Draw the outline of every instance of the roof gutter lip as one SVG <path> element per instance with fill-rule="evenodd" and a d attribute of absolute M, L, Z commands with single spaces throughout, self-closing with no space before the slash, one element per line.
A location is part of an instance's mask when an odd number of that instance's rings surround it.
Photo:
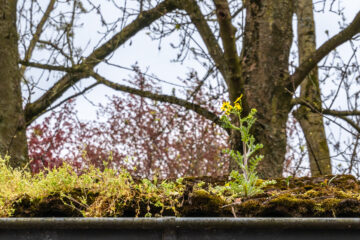
<path fill-rule="evenodd" d="M 360 230 L 360 218 L 233 218 L 211 217 L 163 217 L 159 218 L 0 218 L 0 230 L 7 229 L 75 229 L 148 229 L 271 229 L 275 228 L 278 229 L 307 230 L 312 229 L 327 230 L 343 230 L 347 229 Z"/>

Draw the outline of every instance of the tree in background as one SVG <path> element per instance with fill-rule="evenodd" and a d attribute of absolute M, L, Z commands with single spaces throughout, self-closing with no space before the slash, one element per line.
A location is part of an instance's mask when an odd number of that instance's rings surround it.
<path fill-rule="evenodd" d="M 243 93 L 244 115 L 248 114 L 251 108 L 256 108 L 258 120 L 253 128 L 253 133 L 257 140 L 265 145 L 261 152 L 265 157 L 258 169 L 261 176 L 266 177 L 280 176 L 283 170 L 287 143 L 286 126 L 289 114 L 294 110 L 304 132 L 307 143 L 312 174 L 326 174 L 331 172 L 327 143 L 323 128 L 323 116 L 333 116 L 345 121 L 353 129 L 347 130 L 355 136 L 359 136 L 358 118 L 352 117 L 360 115 L 357 108 L 358 94 L 349 90 L 350 78 L 359 66 L 356 57 L 347 64 L 339 65 L 339 61 L 327 62 L 330 53 L 345 42 L 350 42 L 356 56 L 356 36 L 360 29 L 360 13 L 347 25 L 342 26 L 342 30 L 316 49 L 314 44 L 315 38 L 312 2 L 307 0 L 242 1 L 220 0 L 205 1 L 183 0 L 124 1 L 120 3 L 110 2 L 101 4 L 111 4 L 118 10 L 121 17 L 111 23 L 107 21 L 102 7 L 93 1 L 76 0 L 69 2 L 50 0 L 45 8 L 37 1 L 22 0 L 16 1 L 5 0 L 0 5 L 0 12 L 3 17 L 0 22 L 0 50 L 3 56 L 0 69 L 1 97 L 0 104 L 5 110 L 0 113 L 0 154 L 11 153 L 13 166 L 21 166 L 27 164 L 27 148 L 25 136 L 25 128 L 45 112 L 61 104 L 58 102 L 67 90 L 90 78 L 96 81 L 73 95 L 75 97 L 100 84 L 105 85 L 116 90 L 146 98 L 179 106 L 192 111 L 216 124 L 220 124 L 218 114 L 197 100 L 196 87 L 188 99 L 178 95 L 167 95 L 109 80 L 101 71 L 100 64 L 121 68 L 124 68 L 111 61 L 115 52 L 141 30 L 148 29 L 151 37 L 161 40 L 172 34 L 179 34 L 179 43 L 172 46 L 180 51 L 175 61 L 184 62 L 189 54 L 195 57 L 204 67 L 207 72 L 198 86 L 211 86 L 210 81 L 217 81 L 215 99 L 219 99 L 223 88 L 232 102 Z M 318 76 L 316 69 L 319 63 L 324 64 L 324 68 L 328 68 L 328 72 L 346 69 L 346 75 L 339 80 L 348 94 L 349 108 L 345 111 L 335 110 L 322 101 Z M 88 53 L 86 46 L 76 43 L 76 30 L 81 28 L 81 18 L 95 12 L 98 16 L 104 31 L 100 42 Z M 298 21 L 298 45 L 300 62 L 298 66 L 291 65 L 290 51 L 293 41 L 293 17 L 295 13 Z M 241 140 L 239 135 L 230 131 L 230 142 L 233 148 L 241 150 Z M 33 92 L 39 88 L 39 82 L 47 79 L 50 85 L 34 99 Z M 22 78 L 28 95 L 24 103 L 21 97 L 20 82 Z M 40 70 L 35 78 L 25 71 L 30 68 Z M 322 85 L 330 85 L 329 77 L 324 77 Z M 335 98 L 339 95 L 335 92 L 327 96 Z M 301 86 L 301 94 L 297 97 L 296 92 Z M 236 164 L 231 161 L 230 168 L 235 168 Z M 16 23 L 16 11 L 20 19 Z M 20 34 L 20 41 L 18 41 L 17 29 Z M 18 62 L 22 66 L 18 70 Z M 195 38 L 195 32 L 199 37 Z"/>
<path fill-rule="evenodd" d="M 295 115 L 303 130 L 307 145 L 309 160 L 310 158 L 310 167 L 312 176 L 328 174 L 332 173 L 329 149 L 327 143 L 322 114 L 322 102 L 319 83 L 318 70 L 317 66 L 315 66 L 302 82 L 300 86 L 301 93 L 300 94 L 301 99 L 317 107 L 317 111 L 312 111 L 311 108 L 307 107 L 303 104 L 295 111 Z M 312 0 L 303 0 L 299 1 L 295 1 L 295 10 L 297 18 L 297 26 L 299 57 L 299 62 L 302 63 L 316 51 L 315 23 L 314 21 Z"/>

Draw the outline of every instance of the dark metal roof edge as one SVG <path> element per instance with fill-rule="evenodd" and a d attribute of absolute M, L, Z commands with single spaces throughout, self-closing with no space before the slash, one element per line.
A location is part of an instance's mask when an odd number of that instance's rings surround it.
<path fill-rule="evenodd" d="M 267 229 L 271 228 L 284 229 L 324 229 L 360 229 L 360 218 L 185 218 L 165 217 L 163 218 L 0 218 L 0 229 L 162 229 L 177 228 L 194 229 L 205 228 L 228 229 L 232 228 L 241 229 Z"/>

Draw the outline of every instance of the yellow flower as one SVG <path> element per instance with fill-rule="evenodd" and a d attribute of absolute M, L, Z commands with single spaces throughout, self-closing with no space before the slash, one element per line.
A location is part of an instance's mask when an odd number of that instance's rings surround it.
<path fill-rule="evenodd" d="M 228 107 L 230 104 L 229 102 L 223 102 L 223 104 L 221 108 L 222 111 L 226 111 Z"/>
<path fill-rule="evenodd" d="M 237 98 L 234 103 L 236 103 L 240 101 L 241 101 L 241 99 L 243 95 L 242 93 L 240 96 L 240 97 Z"/>
<path fill-rule="evenodd" d="M 235 103 L 234 107 L 237 111 L 241 111 L 242 109 L 241 105 L 239 103 Z"/>
<path fill-rule="evenodd" d="M 223 104 L 221 108 L 221 110 L 225 112 L 226 115 L 229 115 L 233 107 L 230 105 L 230 102 L 223 102 Z"/>

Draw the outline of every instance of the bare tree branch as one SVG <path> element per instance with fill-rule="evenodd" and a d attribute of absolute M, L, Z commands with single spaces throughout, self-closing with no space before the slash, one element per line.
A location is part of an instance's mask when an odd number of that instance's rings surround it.
<path fill-rule="evenodd" d="M 232 14 L 231 18 L 234 18 L 245 9 L 245 6 L 244 5 L 242 6 Z"/>
<path fill-rule="evenodd" d="M 82 62 L 79 68 L 81 68 L 83 72 L 73 74 L 71 73 L 67 74 L 59 80 L 45 93 L 37 100 L 32 103 L 28 103 L 25 108 L 26 123 L 31 123 L 35 118 L 43 113 L 49 105 L 62 96 L 62 94 L 74 84 L 80 80 L 89 76 L 89 71 L 116 50 L 120 46 L 140 31 L 164 15 L 176 9 L 178 0 L 165 0 L 155 7 L 149 10 L 141 12 L 136 19 L 125 27 L 118 33 L 105 43 L 99 47 Z"/>
<path fill-rule="evenodd" d="M 54 8 L 54 6 L 56 2 L 56 0 L 51 0 L 47 8 L 38 25 L 37 26 L 35 33 L 32 39 L 31 40 L 27 50 L 25 54 L 24 59 L 25 62 L 29 61 L 35 48 L 36 44 L 39 40 L 41 33 L 43 32 L 43 28 L 50 15 L 51 12 Z M 23 75 L 26 69 L 27 65 L 22 65 L 20 72 L 21 76 Z"/>
<path fill-rule="evenodd" d="M 44 113 L 51 111 L 55 109 L 63 104 L 68 101 L 82 95 L 91 89 L 100 84 L 101 83 L 97 82 L 85 88 L 81 91 L 66 98 L 60 102 L 55 105 L 50 107 L 49 109 L 48 107 Z M 26 125 L 27 127 L 32 123 L 28 123 L 27 121 Z"/>
<path fill-rule="evenodd" d="M 314 112 L 326 115 L 329 115 L 340 118 L 348 123 L 355 129 L 360 133 L 360 126 L 357 124 L 352 120 L 347 117 L 348 116 L 360 116 L 360 111 L 355 110 L 351 111 L 342 111 L 327 109 L 323 109 L 319 108 L 305 100 L 300 98 L 296 98 L 292 100 L 292 103 L 293 105 L 300 104 L 309 108 Z"/>
<path fill-rule="evenodd" d="M 166 95 L 159 94 L 134 88 L 116 83 L 110 81 L 99 75 L 98 73 L 92 72 L 91 75 L 94 78 L 100 83 L 105 85 L 115 90 L 125 92 L 158 101 L 163 102 L 174 104 L 185 108 L 193 111 L 211 121 L 220 126 L 222 126 L 220 119 L 217 115 L 204 108 L 197 104 L 189 102 L 180 98 L 174 96 Z M 229 133 L 228 129 L 224 129 L 228 132 Z"/>
<path fill-rule="evenodd" d="M 38 41 L 38 42 L 43 44 L 48 45 L 54 49 L 55 49 L 61 53 L 61 55 L 62 55 L 67 59 L 71 61 L 72 60 L 70 56 L 64 52 L 63 48 L 61 48 L 55 44 L 49 41 L 39 40 Z"/>
<path fill-rule="evenodd" d="M 343 116 L 360 116 L 360 111 L 356 110 L 350 111 L 352 110 L 348 111 L 341 111 L 328 109 L 324 109 L 322 112 L 322 113 L 327 115 L 338 116 L 338 117 Z"/>
<path fill-rule="evenodd" d="M 200 8 L 195 0 L 183 0 L 182 7 L 188 14 L 193 24 L 194 24 L 206 46 L 210 56 L 211 56 L 214 61 L 216 66 L 225 78 L 226 74 L 227 76 L 227 71 L 224 63 L 224 59 L 223 52 L 217 40 L 208 24 L 206 20 L 201 12 Z"/>
<path fill-rule="evenodd" d="M 357 123 L 345 116 L 336 116 L 343 120 L 347 122 L 349 124 L 360 133 L 360 127 Z"/>
<path fill-rule="evenodd" d="M 360 32 L 360 13 L 359 11 L 350 25 L 327 41 L 313 53 L 313 54 L 303 61 L 293 74 L 290 76 L 288 86 L 287 84 L 287 89 L 294 91 L 317 64 L 319 62 L 334 49 L 350 39 L 355 35 Z"/>
<path fill-rule="evenodd" d="M 311 109 L 312 111 L 328 115 L 337 116 L 360 116 L 360 111 L 356 110 L 352 110 L 344 111 L 340 110 L 324 109 L 317 107 L 313 104 L 306 100 L 302 98 L 294 98 L 291 103 L 293 104 L 291 105 L 295 105 L 299 104 L 307 107 Z"/>
<path fill-rule="evenodd" d="M 235 36 L 236 32 L 236 28 L 232 24 L 232 19 L 229 7 L 229 4 L 227 0 L 213 0 L 216 8 L 216 12 L 217 18 L 220 28 L 220 36 L 222 40 L 224 51 L 224 56 L 226 63 L 227 68 L 227 72 L 229 72 L 231 77 L 225 76 L 224 77 L 228 82 L 230 93 L 230 98 L 235 98 L 239 96 L 239 94 L 235 92 L 231 92 L 234 84 L 241 84 L 241 71 L 240 58 L 239 60 L 236 44 L 236 38 Z M 240 86 L 240 89 L 243 89 L 243 86 Z"/>
<path fill-rule="evenodd" d="M 79 66 L 67 67 L 53 65 L 37 63 L 35 62 L 29 62 L 21 60 L 19 62 L 22 66 L 27 67 L 33 67 L 46 70 L 53 71 L 58 71 L 62 72 L 73 73 L 78 72 L 78 70 Z"/>

